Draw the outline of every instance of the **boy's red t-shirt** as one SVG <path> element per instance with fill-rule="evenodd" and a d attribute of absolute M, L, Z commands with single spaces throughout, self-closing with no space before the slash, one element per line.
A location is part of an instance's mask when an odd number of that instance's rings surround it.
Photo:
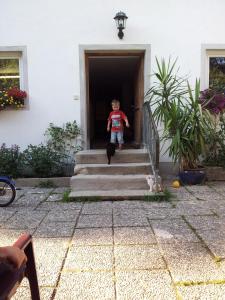
<path fill-rule="evenodd" d="M 125 114 L 121 111 L 120 110 L 116 111 L 112 111 L 109 116 L 108 121 L 111 121 L 112 123 L 111 131 L 112 130 L 114 132 L 118 132 L 123 130 L 123 120 L 125 120 L 127 118 Z"/>

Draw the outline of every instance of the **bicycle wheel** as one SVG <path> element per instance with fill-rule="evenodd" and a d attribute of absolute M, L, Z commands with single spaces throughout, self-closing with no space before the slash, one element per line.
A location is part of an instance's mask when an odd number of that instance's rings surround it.
<path fill-rule="evenodd" d="M 16 194 L 16 191 L 14 185 L 9 182 L 2 180 L 0 180 L 0 207 L 4 207 L 10 205 L 8 204 L 12 203 L 15 198 Z"/>

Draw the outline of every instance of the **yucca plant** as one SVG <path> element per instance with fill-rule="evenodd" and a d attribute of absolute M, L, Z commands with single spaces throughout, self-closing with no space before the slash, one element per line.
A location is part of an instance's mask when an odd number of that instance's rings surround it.
<path fill-rule="evenodd" d="M 170 144 L 167 149 L 170 155 L 174 162 L 179 162 L 180 170 L 195 169 L 199 167 L 199 161 L 200 157 L 204 155 L 205 151 L 205 146 L 207 134 L 211 127 L 211 123 L 208 112 L 203 109 L 199 102 L 200 90 L 200 81 L 196 80 L 194 91 L 193 92 L 190 86 L 187 82 L 188 90 L 188 95 L 185 105 L 178 105 L 175 103 L 171 106 L 171 110 L 168 118 L 170 117 L 169 121 L 165 123 L 163 138 L 165 140 L 169 140 Z"/>
<path fill-rule="evenodd" d="M 175 69 L 177 59 L 172 63 L 170 58 L 167 64 L 163 58 L 160 62 L 156 56 L 157 71 L 152 75 L 157 78 L 157 82 L 153 82 L 152 87 L 148 91 L 145 96 L 146 100 L 150 102 L 152 107 L 154 107 L 154 111 L 153 116 L 157 124 L 161 123 L 159 122 L 166 123 L 171 119 L 169 114 L 172 107 L 175 103 L 182 105 L 183 99 L 184 99 L 184 95 L 188 93 L 186 85 L 186 78 L 183 78 L 178 75 L 178 70 Z"/>
<path fill-rule="evenodd" d="M 162 122 L 164 126 L 162 138 L 163 141 L 169 141 L 169 145 L 166 150 L 174 162 L 179 164 L 180 170 L 195 169 L 199 167 L 199 161 L 201 156 L 204 155 L 205 149 L 206 137 L 211 125 L 211 122 L 207 111 L 203 110 L 199 100 L 200 96 L 200 81 L 196 80 L 194 91 L 191 89 L 190 85 L 186 79 L 179 78 L 174 70 L 176 61 L 171 65 L 170 60 L 167 65 L 163 59 L 160 64 L 157 58 L 158 71 L 154 75 L 158 78 L 158 83 L 154 84 L 152 88 L 147 92 L 148 99 L 155 108 L 153 115 L 157 123 Z"/>

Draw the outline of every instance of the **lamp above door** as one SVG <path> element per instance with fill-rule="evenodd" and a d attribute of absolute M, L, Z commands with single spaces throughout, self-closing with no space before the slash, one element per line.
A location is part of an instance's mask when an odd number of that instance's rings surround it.
<path fill-rule="evenodd" d="M 123 31 L 126 27 L 126 21 L 128 18 L 124 12 L 120 11 L 121 12 L 118 12 L 114 18 L 114 19 L 116 23 L 117 29 L 119 30 L 118 35 L 119 38 L 122 39 L 124 35 Z"/>

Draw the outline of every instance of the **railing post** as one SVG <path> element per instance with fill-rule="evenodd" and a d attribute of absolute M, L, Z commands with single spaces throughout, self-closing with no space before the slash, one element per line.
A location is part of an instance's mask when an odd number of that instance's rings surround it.
<path fill-rule="evenodd" d="M 157 128 L 154 121 L 149 102 L 145 102 L 143 105 L 144 114 L 143 112 L 144 119 L 143 122 L 143 139 L 148 151 L 150 160 L 152 165 L 152 172 L 156 177 L 155 170 L 156 172 L 156 169 L 158 174 L 159 166 L 159 151 L 160 147 L 159 142 L 159 138 Z"/>

